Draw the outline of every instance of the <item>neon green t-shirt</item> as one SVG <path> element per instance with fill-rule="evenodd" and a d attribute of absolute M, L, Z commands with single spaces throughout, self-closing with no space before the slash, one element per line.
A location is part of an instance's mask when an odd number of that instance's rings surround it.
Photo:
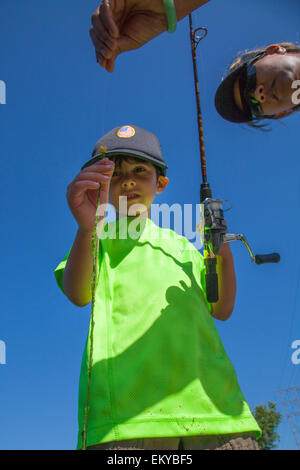
<path fill-rule="evenodd" d="M 98 285 L 95 296 L 93 346 L 93 365 L 91 374 L 90 407 L 88 419 L 87 446 L 117 440 L 152 437 L 167 437 L 233 433 L 253 431 L 257 437 L 262 433 L 248 406 L 238 384 L 235 370 L 225 351 L 210 312 L 212 307 L 206 300 L 204 279 L 205 271 L 203 257 L 187 239 L 171 230 L 158 227 L 151 219 L 142 219 L 139 234 L 133 238 L 121 238 L 129 232 L 136 221 L 128 217 L 107 225 L 99 241 L 99 268 Z M 79 384 L 78 436 L 77 449 L 82 448 L 82 435 L 87 394 L 90 336 L 89 332 L 83 355 Z M 62 279 L 69 252 L 54 271 L 58 285 L 63 290 Z"/>

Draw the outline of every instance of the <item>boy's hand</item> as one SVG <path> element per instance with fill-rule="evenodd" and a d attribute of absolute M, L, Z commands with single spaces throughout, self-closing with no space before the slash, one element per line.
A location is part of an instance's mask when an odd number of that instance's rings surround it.
<path fill-rule="evenodd" d="M 223 244 L 217 256 L 222 256 L 222 258 L 226 258 L 227 257 L 232 256 L 231 250 L 230 248 L 230 244 L 228 243 L 223 243 Z"/>
<path fill-rule="evenodd" d="M 222 247 L 217 255 L 218 259 L 217 270 L 219 286 L 219 300 L 212 305 L 212 316 L 217 319 L 223 321 L 227 320 L 231 316 L 234 306 L 236 294 L 236 281 L 233 257 L 231 251 L 229 243 L 223 243 Z M 223 233 L 227 233 L 227 224 L 224 218 L 224 226 Z"/>
<path fill-rule="evenodd" d="M 117 55 L 125 51 L 136 49 L 140 47 L 167 29 L 168 24 L 164 5 L 162 0 L 104 0 L 93 13 L 92 18 L 92 26 L 90 29 L 90 35 L 95 47 L 96 57 L 99 64 L 109 72 L 113 72 L 115 62 Z"/>
<path fill-rule="evenodd" d="M 83 169 L 67 187 L 67 201 L 70 209 L 74 217 L 78 224 L 80 230 L 87 233 L 93 233 L 96 215 L 96 209 L 99 187 L 99 182 L 101 186 L 100 197 L 100 204 L 103 209 L 99 221 L 104 218 L 106 208 L 108 202 L 110 182 L 114 169 L 114 163 L 107 158 L 105 158 Z"/>
<path fill-rule="evenodd" d="M 220 250 L 217 255 L 222 257 L 225 258 L 229 256 L 231 256 L 231 252 L 230 245 L 229 243 L 223 243 Z M 223 219 L 223 223 L 225 227 L 224 228 L 222 231 L 222 233 L 226 233 L 228 232 L 227 223 L 225 219 Z"/>

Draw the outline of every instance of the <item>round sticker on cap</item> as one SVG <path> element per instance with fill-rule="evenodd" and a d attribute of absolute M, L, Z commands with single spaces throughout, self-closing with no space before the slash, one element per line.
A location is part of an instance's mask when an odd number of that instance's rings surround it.
<path fill-rule="evenodd" d="M 135 134 L 135 130 L 133 127 L 129 126 L 124 126 L 120 128 L 117 133 L 117 136 L 121 138 L 129 138 L 134 136 Z"/>

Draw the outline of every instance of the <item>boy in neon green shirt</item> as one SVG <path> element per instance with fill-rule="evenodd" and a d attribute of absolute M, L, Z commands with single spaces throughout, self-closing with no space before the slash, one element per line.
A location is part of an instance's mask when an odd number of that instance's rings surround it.
<path fill-rule="evenodd" d="M 99 235 L 99 271 L 94 310 L 93 346 L 87 433 L 87 449 L 197 449 L 258 448 L 255 438 L 262 433 L 251 413 L 239 387 L 234 369 L 225 351 L 211 316 L 222 321 L 229 319 L 234 306 L 236 287 L 233 259 L 228 243 L 223 245 L 218 255 L 220 292 L 217 304 L 209 304 L 206 299 L 204 278 L 205 272 L 203 257 L 187 239 L 171 230 L 158 227 L 150 218 L 150 209 L 156 193 L 161 194 L 168 183 L 165 165 L 157 136 L 136 126 L 124 126 L 114 129 L 97 142 L 91 159 L 68 187 L 67 198 L 70 209 L 79 227 L 72 248 L 55 270 L 56 279 L 61 289 L 76 306 L 86 306 L 91 300 L 92 253 L 91 242 L 94 228 L 98 188 L 101 183 Z M 77 449 L 82 449 L 84 413 L 87 402 L 88 369 L 91 334 L 91 325 L 81 364 L 78 417 L 79 427 Z M 116 208 L 117 221 L 108 224 L 103 223 L 108 201 Z M 125 208 L 120 197 L 127 197 Z M 109 159 L 103 158 L 103 146 Z"/>

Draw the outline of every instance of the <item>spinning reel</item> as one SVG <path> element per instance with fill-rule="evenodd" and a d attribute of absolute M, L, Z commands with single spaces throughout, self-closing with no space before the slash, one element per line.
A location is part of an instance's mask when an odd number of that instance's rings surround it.
<path fill-rule="evenodd" d="M 276 263 L 280 261 L 280 255 L 277 253 L 254 255 L 252 249 L 243 234 L 224 233 L 226 226 L 224 223 L 224 215 L 223 211 L 222 200 L 212 199 L 209 184 L 201 184 L 200 194 L 202 217 L 202 233 L 205 257 L 206 275 L 205 279 L 206 285 L 207 300 L 212 303 L 218 302 L 218 280 L 216 270 L 216 265 L 217 261 L 216 256 L 219 252 L 223 243 L 229 243 L 236 240 L 241 240 L 248 250 L 252 262 L 257 264 L 272 263 Z"/>

